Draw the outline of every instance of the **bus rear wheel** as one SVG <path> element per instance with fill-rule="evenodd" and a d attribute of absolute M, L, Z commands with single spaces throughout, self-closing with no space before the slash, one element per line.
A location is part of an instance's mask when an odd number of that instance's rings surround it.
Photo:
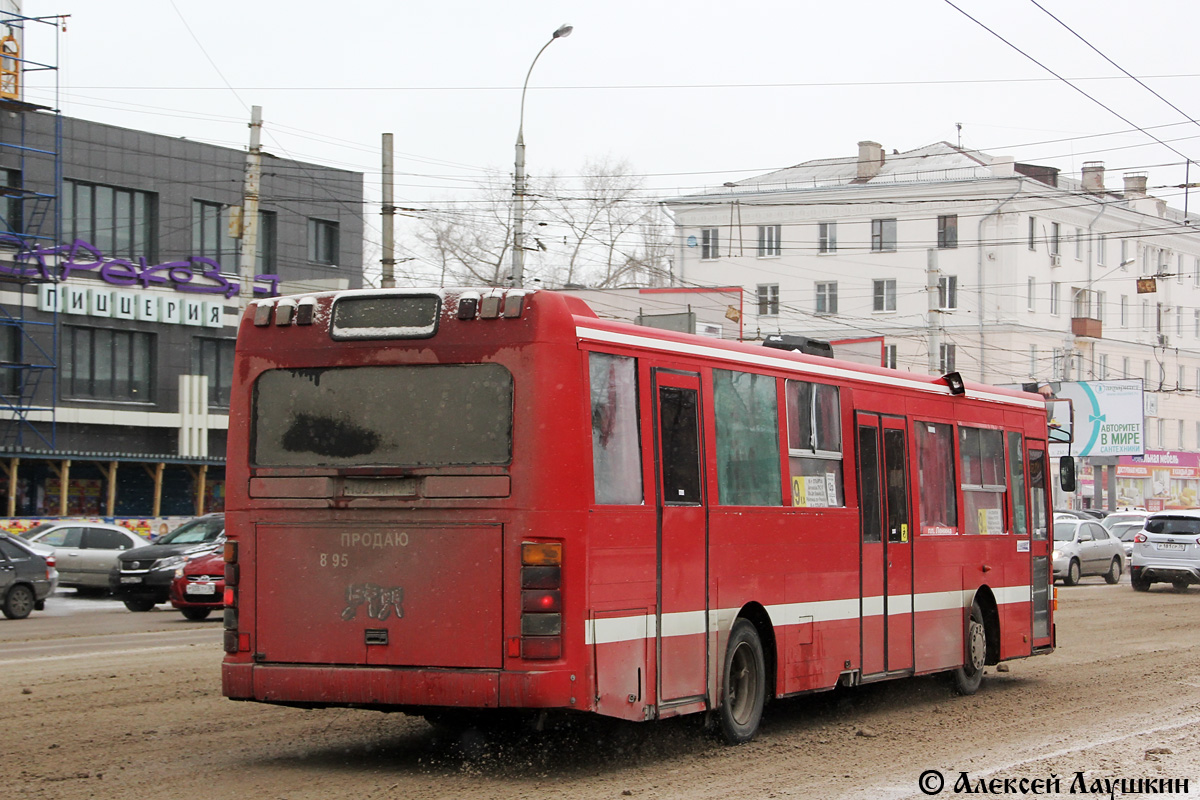
<path fill-rule="evenodd" d="M 953 676 L 955 690 L 961 695 L 973 695 L 981 686 L 986 656 L 986 632 L 981 609 L 977 602 L 973 602 L 969 619 L 966 627 L 965 658 L 964 665 L 954 670 Z"/>
<path fill-rule="evenodd" d="M 755 627 L 749 620 L 739 618 L 731 630 L 724 661 L 722 701 L 719 710 L 722 734 L 728 744 L 739 744 L 750 740 L 755 736 L 759 727 L 764 706 L 767 681 L 764 655 L 761 640 Z"/>

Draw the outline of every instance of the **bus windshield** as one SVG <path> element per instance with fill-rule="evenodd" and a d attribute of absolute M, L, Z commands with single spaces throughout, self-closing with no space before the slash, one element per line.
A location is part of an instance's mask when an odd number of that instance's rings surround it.
<path fill-rule="evenodd" d="M 497 364 L 417 365 L 405 365 L 273 370 L 263 373 L 255 384 L 251 452 L 254 465 L 270 467 L 306 467 L 504 465 L 511 459 L 513 379 L 507 368 Z"/>

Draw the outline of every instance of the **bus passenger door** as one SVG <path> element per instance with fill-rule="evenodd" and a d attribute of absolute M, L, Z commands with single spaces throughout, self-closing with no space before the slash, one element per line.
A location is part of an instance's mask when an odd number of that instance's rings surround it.
<path fill-rule="evenodd" d="M 1029 440 L 1026 458 L 1026 467 L 1028 474 L 1028 514 L 1030 534 L 1032 618 L 1032 645 L 1034 649 L 1050 647 L 1054 644 L 1051 609 L 1053 596 L 1051 513 L 1049 486 L 1049 464 L 1044 442 Z"/>
<path fill-rule="evenodd" d="M 658 607 L 657 611 L 658 679 L 658 700 L 660 706 L 703 700 L 707 691 L 707 514 L 704 492 L 699 374 L 653 369 L 654 404 L 655 450 L 658 526 Z"/>
<path fill-rule="evenodd" d="M 913 669 L 912 554 L 906 433 L 904 420 L 859 412 L 856 417 L 861 523 L 861 619 L 862 675 L 868 676 Z"/>

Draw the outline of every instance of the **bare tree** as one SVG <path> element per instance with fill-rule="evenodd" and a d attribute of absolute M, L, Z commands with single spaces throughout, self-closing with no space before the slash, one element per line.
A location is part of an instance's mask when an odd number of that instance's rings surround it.
<path fill-rule="evenodd" d="M 601 160 L 586 163 L 581 178 L 552 177 L 528 182 L 525 283 L 529 286 L 559 287 L 581 284 L 601 288 L 665 284 L 669 273 L 670 225 L 658 204 L 642 197 L 643 179 L 632 174 L 628 162 Z M 412 250 L 421 254 L 421 261 L 440 270 L 442 284 L 506 285 L 511 281 L 512 197 L 508 181 L 500 176 L 476 190 L 473 202 L 455 203 L 450 210 L 427 213 L 421 221 Z"/>

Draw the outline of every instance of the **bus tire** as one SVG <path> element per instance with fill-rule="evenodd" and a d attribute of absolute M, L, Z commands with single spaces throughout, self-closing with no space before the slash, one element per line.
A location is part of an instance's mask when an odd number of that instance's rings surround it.
<path fill-rule="evenodd" d="M 722 699 L 719 711 L 722 735 L 728 744 L 739 744 L 751 740 L 757 733 L 764 708 L 767 682 L 764 654 L 760 637 L 754 625 L 748 619 L 738 619 L 731 630 L 724 661 L 722 688 Z"/>
<path fill-rule="evenodd" d="M 965 664 L 953 671 L 954 689 L 961 695 L 971 695 L 978 691 L 981 685 L 986 657 L 986 631 L 982 612 L 977 602 L 973 602 L 966 628 L 965 651 Z"/>

